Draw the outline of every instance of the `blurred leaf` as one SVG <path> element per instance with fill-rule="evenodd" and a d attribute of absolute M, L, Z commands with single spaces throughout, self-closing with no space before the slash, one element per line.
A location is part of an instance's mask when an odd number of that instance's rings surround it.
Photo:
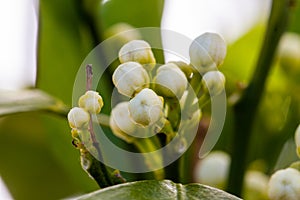
<path fill-rule="evenodd" d="M 239 85 L 247 84 L 251 76 L 258 57 L 261 46 L 263 35 L 264 28 L 265 28 L 263 24 L 257 24 L 248 32 L 236 41 L 228 46 L 227 55 L 224 62 L 223 66 L 220 67 L 220 71 L 224 72 L 226 79 L 226 95 L 232 98 L 227 100 L 230 101 L 235 98 L 236 101 L 240 96 L 241 89 Z M 230 152 L 231 148 L 232 135 L 234 126 L 232 122 L 234 119 L 232 107 L 228 106 L 226 119 L 222 133 L 214 149 L 220 149 L 225 150 Z M 235 92 L 234 96 L 229 96 Z"/>
<path fill-rule="evenodd" d="M 65 160 L 69 162 L 69 169 L 64 168 L 56 157 L 52 152 L 51 147 L 51 141 L 44 133 L 47 128 L 43 126 L 40 114 L 34 113 L 28 113 L 24 114 L 18 114 L 0 119 L 0 160 L 1 158 L 0 172 L 1 176 L 15 199 L 23 200 L 32 199 L 30 200 L 50 199 L 58 199 L 78 193 L 83 193 L 81 179 L 84 183 L 84 179 L 79 178 L 84 175 L 84 178 L 89 179 L 81 169 L 77 174 L 73 173 L 73 178 L 70 174 L 77 168 L 80 169 L 78 157 L 71 156 L 72 154 L 68 154 L 69 151 L 60 152 L 60 154 L 65 156 Z M 79 154 L 72 146 L 70 140 L 69 143 L 65 143 L 65 149 L 69 149 L 73 150 L 73 154 L 77 155 Z M 63 138 L 56 138 L 57 140 L 61 140 Z M 94 189 L 98 187 L 89 187 Z"/>
<path fill-rule="evenodd" d="M 186 185 L 176 184 L 168 180 L 160 181 L 148 180 L 146 181 L 141 181 L 122 184 L 111 187 L 97 191 L 81 197 L 75 198 L 82 200 L 105 200 L 109 199 L 128 200 L 136 199 L 143 200 L 149 200 L 156 199 L 154 200 L 191 199 L 216 200 L 222 199 L 223 200 L 238 200 L 239 198 L 233 196 L 225 192 L 211 187 L 198 184 L 192 184 Z"/>
<path fill-rule="evenodd" d="M 102 21 L 102 25 L 104 30 L 115 24 L 120 22 L 124 22 L 138 28 L 141 27 L 160 27 L 161 18 L 164 4 L 164 0 L 111 0 L 105 1 L 101 7 L 101 13 L 100 11 Z"/>
<path fill-rule="evenodd" d="M 237 82 L 249 83 L 248 82 L 251 76 L 258 57 L 262 42 L 264 29 L 265 28 L 262 24 L 258 24 L 242 37 L 228 47 L 228 51 L 223 66 L 220 67 L 220 70 L 225 73 L 227 85 L 228 86 L 226 91 L 232 92 L 232 90 L 235 90 Z"/>
<path fill-rule="evenodd" d="M 37 85 L 38 87 L 62 100 L 70 106 L 72 98 L 73 85 L 77 71 L 85 57 L 92 48 L 91 36 L 88 29 L 80 22 L 80 13 L 77 12 L 77 2 L 70 0 L 61 1 L 59 0 L 53 0 L 49 1 L 45 0 L 40 0 L 40 20 L 38 56 L 38 68 Z"/>
<path fill-rule="evenodd" d="M 120 23 L 126 23 L 136 28 L 149 27 L 160 27 L 161 21 L 164 5 L 164 0 L 111 0 L 107 1 L 104 1 L 100 7 L 99 17 L 101 21 L 99 22 L 101 28 L 100 29 L 104 32 L 113 25 Z M 157 63 L 164 63 L 164 59 L 163 52 L 158 49 L 152 49 L 156 58 Z M 143 39 L 147 41 L 147 37 L 151 37 L 156 39 L 158 43 L 161 43 L 161 37 L 160 33 L 150 36 L 150 34 L 146 32 L 141 34 Z"/>
<path fill-rule="evenodd" d="M 296 1 L 292 1 L 295 5 L 291 11 L 290 23 L 289 26 L 288 31 L 295 32 L 300 34 L 300 23 L 299 25 L 300 17 L 300 2 L 295 0 Z"/>
<path fill-rule="evenodd" d="M 0 90 L 0 117 L 3 116 L 22 112 L 39 111 L 41 110 L 46 111 L 55 112 L 63 114 L 67 114 L 67 109 L 64 105 L 63 103 L 47 94 L 46 93 L 36 89 L 35 89 L 30 90 L 10 91 L 6 91 Z"/>
<path fill-rule="evenodd" d="M 78 1 L 68 0 L 63 1 L 57 0 L 40 0 L 39 38 L 38 51 L 37 87 L 61 100 L 69 106 L 71 105 L 72 101 L 73 84 L 78 70 L 85 57 L 93 47 L 93 40 L 89 29 L 82 21 L 82 14 L 78 10 Z M 37 133 L 47 141 L 47 145 L 40 144 L 41 152 L 46 151 L 53 157 L 48 163 L 55 163 L 60 170 L 53 168 L 49 168 L 47 172 L 51 177 L 45 176 L 44 179 L 37 184 L 33 184 L 36 190 L 45 195 L 50 199 L 55 199 L 65 197 L 65 195 L 69 195 L 81 193 L 93 190 L 97 188 L 96 184 L 82 169 L 80 165 L 79 153 L 71 144 L 72 139 L 66 117 L 60 118 L 51 116 L 39 115 L 34 115 L 38 120 L 29 122 L 26 117 L 20 119 L 28 124 L 23 129 L 18 131 L 23 133 L 26 137 L 30 137 L 32 131 L 35 131 L 35 127 L 41 127 Z M 14 187 L 14 196 L 22 196 L 21 190 L 25 190 L 29 193 L 33 193 L 30 179 L 28 179 L 26 185 L 21 178 L 16 178 L 9 188 Z M 34 171 L 42 170 L 42 166 L 36 165 L 29 174 L 35 176 Z M 1 131 L 10 133 L 13 124 L 11 123 Z M 27 157 L 34 157 L 38 152 L 28 155 L 24 155 L 24 160 Z M 18 166 L 10 166 L 8 162 L 8 169 L 17 170 Z M 30 146 L 27 140 L 23 139 L 24 146 Z M 38 158 L 32 158 L 32 163 L 36 162 L 40 162 Z M 61 178 L 67 181 L 62 181 L 62 185 L 55 183 L 60 181 Z M 11 157 L 11 160 L 16 162 L 17 158 Z M 46 188 L 42 183 L 44 182 L 48 183 Z M 10 174 L 6 176 L 9 181 L 11 174 Z M 45 160 L 41 163 L 47 164 Z M 14 136 L 13 131 L 10 135 Z M 45 199 L 41 197 L 36 199 Z M 55 189 L 57 191 L 51 192 Z"/>
<path fill-rule="evenodd" d="M 276 164 L 273 170 L 276 171 L 280 169 L 286 168 L 287 167 L 292 163 L 298 160 L 299 159 L 296 153 L 296 147 L 295 143 L 293 139 L 291 139 L 286 142 L 285 143 L 281 151 Z"/>
<path fill-rule="evenodd" d="M 284 144 L 292 135 L 294 130 L 293 130 L 297 123 L 297 119 L 299 115 L 297 110 L 293 104 L 297 104 L 298 100 L 293 97 L 297 92 L 292 92 L 292 88 L 287 84 L 287 80 L 291 80 L 291 77 L 286 77 L 275 61 L 267 81 L 266 88 L 255 122 L 248 155 L 249 157 L 248 161 L 250 162 L 257 159 L 262 159 L 266 161 L 269 172 L 273 171 L 275 165 L 279 154 Z M 240 89 L 237 83 L 240 81 L 247 84 L 252 74 L 261 46 L 262 38 L 265 28 L 263 24 L 258 24 L 240 39 L 228 47 L 228 54 L 225 61 L 224 66 L 219 69 L 226 75 L 226 90 L 229 94 Z M 230 143 L 227 139 L 231 137 L 232 127 L 232 110 L 228 108 L 225 128 L 218 144 L 218 148 L 227 148 Z M 298 21 L 294 21 L 300 16 L 299 7 L 299 3 L 293 12 L 292 22 L 289 27 L 289 31 L 298 31 L 300 27 Z M 287 166 L 292 158 L 286 159 L 283 163 L 280 157 L 281 166 Z M 294 159 L 294 152 L 292 156 Z M 289 152 L 283 152 L 286 154 Z"/>

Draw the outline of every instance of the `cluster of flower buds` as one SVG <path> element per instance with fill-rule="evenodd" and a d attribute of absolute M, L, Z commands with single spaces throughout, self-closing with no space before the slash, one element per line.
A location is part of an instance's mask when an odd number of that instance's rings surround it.
<path fill-rule="evenodd" d="M 113 74 L 112 80 L 119 93 L 131 98 L 130 102 L 121 102 L 114 107 L 111 113 L 110 122 L 110 126 L 114 134 L 127 142 L 132 142 L 133 139 L 132 135 L 139 131 L 138 130 L 156 123 L 163 115 L 163 99 L 155 92 L 151 89 L 149 89 L 150 79 L 148 72 L 152 70 L 156 63 L 156 61 L 150 46 L 146 41 L 140 40 L 132 40 L 124 45 L 119 52 L 119 59 L 121 63 L 116 69 Z"/>
<path fill-rule="evenodd" d="M 132 135 L 141 129 L 149 127 L 165 118 L 166 111 L 166 103 L 170 99 L 177 99 L 179 106 L 184 107 L 185 104 L 181 98 L 188 99 L 187 90 L 189 86 L 189 81 L 192 77 L 191 73 L 199 73 L 203 75 L 201 84 L 204 92 L 208 93 L 212 96 L 218 95 L 224 90 L 225 78 L 221 72 L 217 71 L 217 67 L 222 64 L 226 53 L 226 46 L 224 41 L 218 34 L 212 33 L 205 33 L 194 40 L 189 49 L 191 63 L 190 65 L 180 62 L 171 62 L 161 65 L 156 65 L 156 60 L 149 44 L 143 40 L 133 40 L 125 44 L 118 53 L 120 64 L 115 70 L 112 77 L 113 82 L 119 93 L 130 98 L 129 102 L 122 102 L 116 105 L 111 112 L 110 125 L 113 132 L 116 136 L 128 142 L 132 142 Z M 198 121 L 201 116 L 199 109 L 190 113 L 186 119 Z M 189 102 L 193 104 L 198 104 L 197 99 Z M 185 97 L 182 96 L 186 93 Z"/>
<path fill-rule="evenodd" d="M 72 129 L 72 134 L 73 132 L 74 137 L 76 137 L 78 133 L 82 132 L 82 130 L 87 130 L 90 119 L 90 115 L 93 114 L 99 114 L 103 106 L 103 100 L 101 96 L 96 91 L 92 91 L 90 90 L 80 97 L 78 103 L 79 107 L 74 107 L 70 110 L 68 114 L 68 118 L 69 124 Z"/>

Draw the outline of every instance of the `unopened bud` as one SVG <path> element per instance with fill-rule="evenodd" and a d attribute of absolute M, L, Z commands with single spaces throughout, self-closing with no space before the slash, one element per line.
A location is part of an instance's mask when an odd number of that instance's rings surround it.
<path fill-rule="evenodd" d="M 163 65 L 158 68 L 156 76 L 154 80 L 155 84 L 156 82 L 155 88 L 159 95 L 161 95 L 167 97 L 176 97 L 179 99 L 181 98 L 187 86 L 187 79 L 185 75 L 180 69 L 179 67 L 172 63 L 168 63 L 164 65 Z"/>
<path fill-rule="evenodd" d="M 90 119 L 89 113 L 82 108 L 76 107 L 75 107 L 71 109 L 68 114 L 68 118 L 69 124 L 71 128 L 79 129 L 87 127 L 88 123 Z"/>
<path fill-rule="evenodd" d="M 284 169 L 276 171 L 271 177 L 268 186 L 268 195 L 270 199 L 271 200 L 298 200 L 300 196 L 300 173 L 298 170 L 290 168 L 286 168 L 288 169 Z"/>
<path fill-rule="evenodd" d="M 105 32 L 105 38 L 108 38 L 116 35 L 117 36 L 116 40 L 122 44 L 126 43 L 130 41 L 140 39 L 141 37 L 139 31 L 129 24 L 125 23 L 117 23 L 108 28 Z"/>
<path fill-rule="evenodd" d="M 143 126 L 146 126 L 151 125 L 158 121 L 162 117 L 163 113 L 162 114 L 163 105 L 163 101 L 153 90 L 146 88 L 140 92 L 132 99 L 130 101 L 129 105 L 129 109 L 130 115 L 135 122 Z"/>
<path fill-rule="evenodd" d="M 201 183 L 205 184 L 222 189 L 225 187 L 228 173 L 229 171 L 229 166 L 231 161 L 230 157 L 227 153 L 220 151 L 215 151 L 213 152 L 212 152 L 206 157 L 202 160 L 200 160 L 196 167 L 195 176 L 197 181 Z"/>
<path fill-rule="evenodd" d="M 243 195 L 244 199 L 251 200 L 263 199 L 267 199 L 267 189 L 268 187 L 269 177 L 265 174 L 259 171 L 249 170 L 251 171 L 247 171 L 245 176 L 244 183 Z"/>
<path fill-rule="evenodd" d="M 100 113 L 101 109 L 103 106 L 103 100 L 101 96 L 100 96 L 98 92 L 94 91 L 87 91 L 86 93 L 79 98 L 79 107 L 80 107 L 91 113 L 98 114 L 96 113 Z"/>
<path fill-rule="evenodd" d="M 111 112 L 110 122 L 110 126 L 115 136 L 119 137 L 120 138 L 129 143 L 131 143 L 134 139 L 134 137 L 131 137 L 130 134 L 135 132 L 136 128 L 137 125 L 134 123 L 130 117 L 128 108 L 129 102 L 121 102 L 114 107 Z"/>
<path fill-rule="evenodd" d="M 278 54 L 280 65 L 287 74 L 288 75 L 294 77 L 298 79 L 300 75 L 300 36 L 299 34 L 291 33 L 285 33 L 282 37 L 279 44 L 279 50 Z"/>
<path fill-rule="evenodd" d="M 217 70 L 217 67 L 221 65 L 223 62 L 225 58 L 226 54 L 226 45 L 224 39 L 219 35 L 215 33 L 208 33 L 208 32 L 201 35 L 194 40 L 191 45 L 189 49 L 190 61 L 193 67 L 195 67 L 200 73 L 204 73 L 213 70 Z"/>
<path fill-rule="evenodd" d="M 136 62 L 127 62 L 118 66 L 118 67 L 114 72 L 112 77 L 114 85 L 116 86 L 119 92 L 120 93 L 126 96 L 131 97 L 137 92 L 148 86 L 149 82 L 149 77 L 146 70 L 142 67 L 142 65 Z"/>
<path fill-rule="evenodd" d="M 131 61 L 137 62 L 141 64 L 146 64 L 147 67 L 145 68 L 153 68 L 156 62 L 156 61 L 150 46 L 146 41 L 142 40 L 132 40 L 124 45 L 120 50 L 119 53 L 119 59 L 121 63 L 123 63 Z"/>
<path fill-rule="evenodd" d="M 202 80 L 202 84 L 205 86 L 206 90 L 208 90 L 211 96 L 214 96 L 219 94 L 224 90 L 225 86 L 225 77 L 221 72 L 217 71 L 211 71 L 206 73 L 205 73 Z"/>

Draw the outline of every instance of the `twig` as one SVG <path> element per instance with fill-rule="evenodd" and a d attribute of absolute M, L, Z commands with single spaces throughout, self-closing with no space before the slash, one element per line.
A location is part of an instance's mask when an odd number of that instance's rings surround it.
<path fill-rule="evenodd" d="M 86 91 L 91 90 L 92 88 L 92 82 L 93 76 L 92 65 L 90 64 L 89 63 L 86 67 Z"/>
<path fill-rule="evenodd" d="M 93 120 L 91 120 L 89 122 L 89 130 L 93 144 L 93 145 L 96 149 L 99 157 L 101 159 L 102 157 L 100 147 L 99 149 L 99 144 L 96 138 L 95 133 L 93 127 Z M 90 64 L 89 63 L 86 67 L 86 91 L 88 91 L 92 89 L 92 77 L 93 79 L 92 65 Z M 89 113 L 90 117 L 90 119 L 92 119 L 92 117 L 91 113 Z"/>
<path fill-rule="evenodd" d="M 92 142 L 98 154 L 98 159 L 100 159 L 100 166 L 102 173 L 105 177 L 107 183 L 111 185 L 113 185 L 112 181 L 111 180 L 110 175 L 107 170 L 106 167 L 101 161 L 103 161 L 103 159 L 100 147 L 99 148 L 99 143 L 97 140 L 93 127 L 93 122 L 91 113 L 89 113 L 90 117 L 89 126 L 88 130 L 89 130 Z M 90 64 L 89 63 L 86 67 L 86 91 L 91 90 L 92 88 L 92 82 L 93 78 L 92 65 Z"/>

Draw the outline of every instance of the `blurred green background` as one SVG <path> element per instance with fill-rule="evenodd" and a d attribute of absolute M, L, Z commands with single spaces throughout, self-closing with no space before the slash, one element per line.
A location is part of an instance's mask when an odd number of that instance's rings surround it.
<path fill-rule="evenodd" d="M 74 80 L 78 69 L 87 54 L 98 44 L 105 39 L 105 31 L 114 24 L 124 22 L 136 27 L 160 27 L 164 4 L 164 0 L 111 0 L 104 4 L 97 0 L 40 0 L 40 5 L 38 49 L 37 87 L 59 99 L 69 106 L 72 105 L 72 92 Z M 98 187 L 81 168 L 79 158 L 79 152 L 72 146 L 71 141 L 70 129 L 65 118 L 53 114 L 37 112 L 9 115 L 0 119 L 0 175 L 15 199 L 58 199 L 74 195 L 86 193 L 97 189 Z M 267 86 L 256 120 L 250 149 L 249 162 L 260 159 L 265 162 L 264 172 L 270 173 L 274 170 L 278 157 L 285 142 L 293 136 L 296 127 L 300 121 L 300 77 L 291 75 L 288 71 L 281 67 L 276 58 L 268 81 Z M 240 90 L 241 85 L 247 84 L 250 78 L 257 59 L 266 25 L 260 22 L 244 35 L 228 47 L 227 57 L 221 70 L 227 78 L 227 96 L 229 97 Z M 220 139 L 215 148 L 230 152 L 232 146 L 231 142 L 232 122 L 232 112 L 229 104 L 225 127 Z M 289 31 L 300 34 L 300 5 L 298 4 L 293 10 Z M 111 89 L 109 81 L 107 86 L 101 88 L 101 93 L 109 94 Z M 289 159 L 280 162 L 281 167 L 289 166 Z M 294 149 L 290 149 L 289 153 L 293 159 Z M 300 70 L 298 65 L 298 74 Z"/>

